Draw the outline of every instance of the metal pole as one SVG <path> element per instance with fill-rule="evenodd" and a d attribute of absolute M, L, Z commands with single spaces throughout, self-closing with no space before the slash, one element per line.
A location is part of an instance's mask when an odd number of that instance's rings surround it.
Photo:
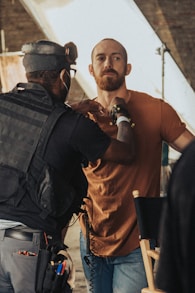
<path fill-rule="evenodd" d="M 164 45 L 162 45 L 162 54 L 161 52 L 162 58 L 162 98 L 164 101 L 165 96 L 164 98 L 164 74 L 165 60 L 165 54 Z"/>
<path fill-rule="evenodd" d="M 161 47 L 157 48 L 156 51 L 157 54 L 161 55 L 162 63 L 162 87 L 161 91 L 162 89 L 162 94 L 161 94 L 163 101 L 165 97 L 164 94 L 164 87 L 165 89 L 164 83 L 165 69 L 164 71 L 165 67 L 165 52 L 170 52 L 170 50 L 168 48 L 165 43 L 162 43 Z"/>
<path fill-rule="evenodd" d="M 166 195 L 167 177 L 166 167 L 168 166 L 168 146 L 165 141 L 164 143 L 163 141 L 162 148 L 162 164 L 161 162 L 162 167 L 161 174 L 161 195 L 164 196 Z M 162 85 L 161 94 L 163 101 L 165 98 L 165 92 L 164 94 L 165 84 L 164 80 L 165 74 L 165 52 L 169 52 L 170 51 L 167 47 L 163 42 L 161 47 L 157 49 L 157 52 L 160 56 L 161 54 L 162 66 Z"/>

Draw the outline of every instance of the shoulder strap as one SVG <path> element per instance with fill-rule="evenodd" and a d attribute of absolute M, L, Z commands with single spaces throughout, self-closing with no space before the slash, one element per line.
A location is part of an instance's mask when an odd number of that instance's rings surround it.
<path fill-rule="evenodd" d="M 53 171 L 51 167 L 47 163 L 44 159 L 44 155 L 49 139 L 54 128 L 58 120 L 67 110 L 69 106 L 63 105 L 57 105 L 53 110 L 49 116 L 43 127 L 40 135 L 39 142 L 30 166 L 28 173 L 28 189 L 31 196 L 41 209 L 40 217 L 44 219 L 50 214 L 56 214 L 56 208 L 54 203 L 53 182 Z"/>
<path fill-rule="evenodd" d="M 36 153 L 40 154 L 38 155 L 42 157 L 43 157 L 49 138 L 51 134 L 56 123 L 61 116 L 67 111 L 68 107 L 69 106 L 63 105 L 58 106 L 54 108 L 54 109 L 49 116 L 42 129 L 40 137 L 39 142 Z"/>

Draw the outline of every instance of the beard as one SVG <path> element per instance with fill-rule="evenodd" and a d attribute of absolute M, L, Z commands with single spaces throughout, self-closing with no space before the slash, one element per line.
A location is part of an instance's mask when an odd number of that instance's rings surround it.
<path fill-rule="evenodd" d="M 101 90 L 109 91 L 113 91 L 119 89 L 124 82 L 125 80 L 125 73 L 119 76 L 117 72 L 113 70 L 109 70 L 111 73 L 111 71 L 115 73 L 116 74 L 115 78 L 114 76 L 108 76 L 104 75 L 105 72 L 102 73 L 100 77 L 94 75 L 95 80 L 98 86 Z"/>

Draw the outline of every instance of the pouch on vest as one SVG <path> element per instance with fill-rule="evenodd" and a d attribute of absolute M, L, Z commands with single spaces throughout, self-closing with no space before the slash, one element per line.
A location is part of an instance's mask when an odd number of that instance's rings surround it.
<path fill-rule="evenodd" d="M 8 201 L 14 206 L 17 206 L 22 198 L 25 192 L 23 188 L 22 187 L 22 183 L 23 177 L 21 173 L 14 169 L 9 167 L 9 166 L 0 165 L 0 187 L 1 191 L 0 202 L 1 203 Z"/>
<path fill-rule="evenodd" d="M 35 293 L 71 293 L 75 285 L 75 269 L 71 257 L 67 251 L 67 247 L 61 243 L 57 243 L 49 246 L 45 249 L 41 249 L 39 252 L 38 257 L 36 274 L 35 289 Z"/>
<path fill-rule="evenodd" d="M 69 209 L 73 203 L 76 197 L 76 193 L 73 187 L 64 180 L 60 174 L 56 175 L 57 171 L 43 161 L 43 167 L 38 178 L 37 183 L 33 183 L 34 189 L 31 187 L 28 193 L 32 194 L 31 197 L 34 197 L 42 210 L 40 214 L 41 218 L 45 219 L 49 214 L 57 218 L 58 218 L 64 215 Z"/>

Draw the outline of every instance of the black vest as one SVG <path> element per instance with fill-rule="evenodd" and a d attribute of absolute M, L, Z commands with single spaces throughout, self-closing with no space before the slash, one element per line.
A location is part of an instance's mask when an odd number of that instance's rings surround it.
<path fill-rule="evenodd" d="M 26 220 L 25 213 L 27 211 L 33 215 L 38 213 L 39 220 L 36 228 L 44 228 L 46 219 L 48 225 L 55 229 L 54 219 L 61 218 L 61 222 L 65 223 L 72 215 L 73 211 L 72 206 L 76 196 L 73 188 L 65 182 L 60 177 L 62 189 L 62 194 L 66 199 L 61 206 L 56 202 L 55 189 L 52 182 L 53 176 L 57 174 L 43 159 L 48 140 L 55 125 L 58 120 L 66 111 L 70 110 L 69 107 L 63 104 L 53 104 L 51 97 L 48 94 L 41 86 L 33 84 L 33 91 L 31 84 L 18 84 L 16 88 L 11 92 L 0 95 L 0 218 L 22 222 L 27 225 L 34 227 L 33 220 Z M 2 210 L 7 209 L 7 217 Z"/>

